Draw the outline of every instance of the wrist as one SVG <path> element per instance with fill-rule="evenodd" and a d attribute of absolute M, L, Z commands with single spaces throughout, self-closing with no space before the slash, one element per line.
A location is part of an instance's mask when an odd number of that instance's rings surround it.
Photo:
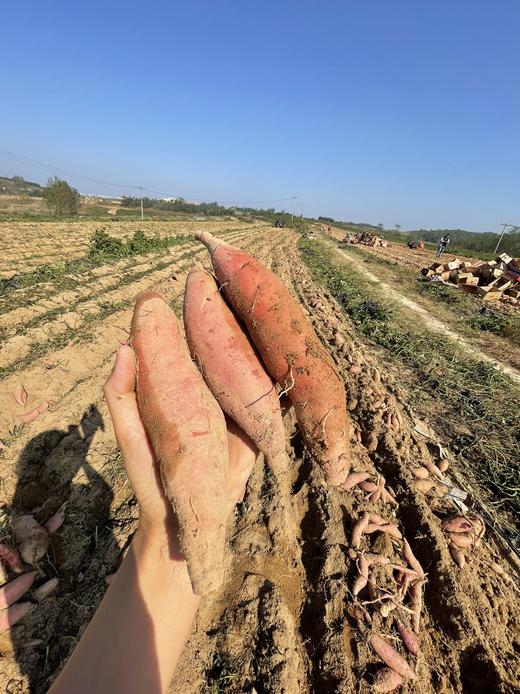
<path fill-rule="evenodd" d="M 194 595 L 189 575 L 187 562 L 180 550 L 176 534 L 159 532 L 156 528 L 153 532 L 145 525 L 140 525 L 132 541 L 131 551 L 134 559 L 137 580 L 147 601 L 153 595 L 161 595 L 161 605 L 165 595 L 168 600 L 175 600 L 182 596 L 196 611 L 201 597 Z"/>
<path fill-rule="evenodd" d="M 138 528 L 132 541 L 132 545 L 137 558 L 141 561 L 149 560 L 161 563 L 167 563 L 186 564 L 186 561 L 181 551 L 178 537 L 176 532 L 166 528 L 164 524 L 158 524 L 154 522 L 150 522 L 146 517 L 141 517 Z"/>

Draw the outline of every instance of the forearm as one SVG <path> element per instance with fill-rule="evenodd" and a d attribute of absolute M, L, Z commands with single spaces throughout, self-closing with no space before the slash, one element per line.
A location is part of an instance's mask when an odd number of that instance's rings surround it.
<path fill-rule="evenodd" d="M 164 541 L 149 539 L 147 534 L 138 531 L 126 556 L 86 632 L 51 691 L 55 694 L 75 692 L 73 694 L 104 692 L 148 692 L 152 694 L 166 691 L 187 638 L 200 601 L 192 591 L 185 560 L 169 555 L 173 553 Z"/>

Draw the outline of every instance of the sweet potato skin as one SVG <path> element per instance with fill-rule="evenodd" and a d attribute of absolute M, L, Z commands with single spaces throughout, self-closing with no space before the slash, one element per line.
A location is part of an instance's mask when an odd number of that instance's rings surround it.
<path fill-rule="evenodd" d="M 327 481 L 335 487 L 345 481 L 350 469 L 350 429 L 346 409 L 346 400 L 344 388 L 332 360 L 296 301 L 278 277 L 257 260 L 246 253 L 216 239 L 206 232 L 195 234 L 209 249 L 215 273 L 228 300 L 239 317 L 243 321 L 271 376 L 285 389 L 295 408 L 295 413 L 307 445 L 313 456 L 324 470 Z"/>
<path fill-rule="evenodd" d="M 193 589 L 196 594 L 204 594 L 219 587 L 223 579 L 226 516 L 228 511 L 226 488 L 229 463 L 225 422 L 223 414 L 192 361 L 175 315 L 161 295 L 155 291 L 138 296 L 131 325 L 131 344 L 136 354 L 137 396 L 140 413 L 159 465 L 164 488 L 178 519 L 180 545 L 186 558 Z"/>
<path fill-rule="evenodd" d="M 212 275 L 202 270 L 194 270 L 188 275 L 184 300 L 184 322 L 187 340 L 192 357 L 197 364 L 207 385 L 226 414 L 234 420 L 250 438 L 273 466 L 282 465 L 285 455 L 285 434 L 278 397 L 274 384 L 261 363 L 247 335 L 235 316 L 225 302 Z"/>
<path fill-rule="evenodd" d="M 415 679 L 415 674 L 408 663 L 400 653 L 399 654 L 386 639 L 378 634 L 372 633 L 369 639 L 369 643 L 379 657 L 393 670 L 406 679 Z"/>

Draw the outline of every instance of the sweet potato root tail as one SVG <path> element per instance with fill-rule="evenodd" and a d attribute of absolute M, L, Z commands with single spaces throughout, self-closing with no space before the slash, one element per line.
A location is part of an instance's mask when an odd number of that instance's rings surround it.
<path fill-rule="evenodd" d="M 211 254 L 218 247 L 226 244 L 225 242 L 213 236 L 209 232 L 202 230 L 196 230 L 194 233 L 195 238 L 203 243 L 208 249 Z"/>

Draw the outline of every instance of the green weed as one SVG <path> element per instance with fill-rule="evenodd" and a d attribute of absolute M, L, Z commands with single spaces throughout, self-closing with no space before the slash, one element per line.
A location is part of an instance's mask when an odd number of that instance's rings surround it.
<path fill-rule="evenodd" d="M 210 668 L 206 673 L 209 694 L 220 694 L 228 690 L 229 686 L 236 677 L 235 667 L 233 663 L 226 655 L 216 652 L 213 656 Z"/>
<path fill-rule="evenodd" d="M 77 285 L 76 281 L 67 275 L 82 273 L 98 266 L 128 257 L 163 251 L 173 246 L 192 243 L 192 239 L 185 235 L 160 237 L 156 236 L 147 237 L 143 231 L 138 230 L 126 241 L 111 236 L 102 228 L 95 231 L 91 238 L 86 256 L 82 258 L 51 264 L 42 265 L 30 271 L 16 275 L 7 279 L 0 279 L 0 295 L 4 295 L 17 289 L 36 285 L 47 281 L 58 282 L 65 288 Z"/>

